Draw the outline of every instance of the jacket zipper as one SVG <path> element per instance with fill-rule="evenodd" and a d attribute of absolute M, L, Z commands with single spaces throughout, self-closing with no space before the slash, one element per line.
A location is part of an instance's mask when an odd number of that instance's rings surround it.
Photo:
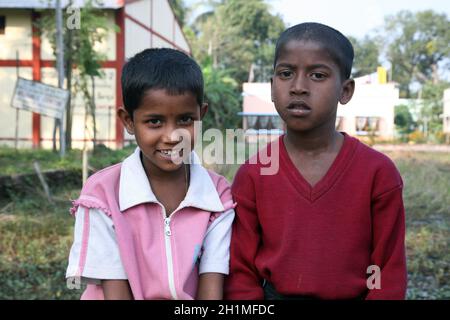
<path fill-rule="evenodd" d="M 169 289 L 173 299 L 178 300 L 178 297 L 176 291 L 174 278 L 173 261 L 170 236 L 172 234 L 170 226 L 170 222 L 171 218 L 175 212 L 174 212 L 168 217 L 166 217 L 166 212 L 164 206 L 160 204 L 163 212 L 164 226 L 165 249 L 166 253 L 168 277 Z"/>

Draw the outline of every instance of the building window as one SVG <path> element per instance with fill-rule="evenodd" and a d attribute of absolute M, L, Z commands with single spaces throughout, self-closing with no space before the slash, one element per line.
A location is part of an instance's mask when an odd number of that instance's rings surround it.
<path fill-rule="evenodd" d="M 276 129 L 283 130 L 283 122 L 279 115 L 275 115 L 277 116 L 271 116 L 271 129 Z"/>
<path fill-rule="evenodd" d="M 258 115 L 254 116 L 246 116 L 247 122 L 247 129 L 260 130 L 270 130 L 277 129 L 282 130 L 283 128 L 283 123 L 281 119 L 278 115 L 274 116 L 264 115 Z"/>
<path fill-rule="evenodd" d="M 5 34 L 6 20 L 5 16 L 0 16 L 0 35 L 1 35 Z"/>
<path fill-rule="evenodd" d="M 381 120 L 377 117 L 356 117 L 356 131 L 357 135 L 361 135 L 378 134 L 379 128 L 379 120 Z"/>

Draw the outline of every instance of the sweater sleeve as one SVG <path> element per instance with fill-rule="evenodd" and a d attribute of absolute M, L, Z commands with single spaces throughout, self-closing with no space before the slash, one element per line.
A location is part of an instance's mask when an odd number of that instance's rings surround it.
<path fill-rule="evenodd" d="M 372 201 L 372 244 L 371 263 L 376 266 L 380 273 L 379 286 L 373 286 L 377 282 L 368 280 L 368 285 L 373 284 L 366 298 L 370 300 L 375 299 L 404 299 L 406 292 L 407 276 L 405 250 L 405 214 L 402 197 L 402 186 L 401 184 L 375 197 Z M 370 277 L 374 278 L 376 274 L 368 272 Z"/>
<path fill-rule="evenodd" d="M 237 203 L 235 220 L 233 225 L 230 252 L 230 275 L 226 278 L 224 291 L 225 295 L 225 299 L 236 300 L 259 300 L 264 298 L 264 296 L 261 284 L 262 281 L 255 266 L 255 260 L 261 237 L 260 232 L 260 228 L 255 201 L 255 191 L 253 182 L 243 166 L 238 172 L 236 176 L 232 187 L 232 191 L 234 199 Z"/>

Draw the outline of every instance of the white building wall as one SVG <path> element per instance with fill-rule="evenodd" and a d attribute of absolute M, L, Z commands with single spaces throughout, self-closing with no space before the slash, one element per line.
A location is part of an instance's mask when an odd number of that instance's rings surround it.
<path fill-rule="evenodd" d="M 0 60 L 16 60 L 16 52 L 18 52 L 20 60 L 32 60 L 32 38 L 31 15 L 31 11 L 19 10 L 4 10 L 0 9 L 0 15 L 6 16 L 6 23 L 5 34 L 0 36 Z"/>
<path fill-rule="evenodd" d="M 11 106 L 12 93 L 14 92 L 15 84 L 17 79 L 16 74 L 17 70 L 13 67 L 1 67 L 0 72 L 0 145 L 5 145 L 13 147 L 15 143 L 14 140 L 3 140 L 6 138 L 15 138 L 16 116 L 16 109 Z M 18 147 L 31 147 L 31 140 L 27 141 L 20 141 L 20 138 L 31 139 L 32 135 L 32 112 L 19 109 L 18 134 L 19 139 L 18 142 Z M 24 78 L 31 80 L 32 78 L 32 68 L 28 67 L 19 68 L 19 75 Z"/>
<path fill-rule="evenodd" d="M 342 118 L 342 124 L 338 129 L 346 132 L 352 135 L 357 135 L 356 124 L 357 117 L 370 118 L 378 118 L 379 120 L 377 136 L 386 139 L 392 139 L 394 136 L 394 107 L 399 104 L 399 91 L 394 84 L 365 84 L 357 83 L 354 95 L 349 103 L 345 105 L 338 105 L 337 116 Z M 244 102 L 243 109 L 244 115 L 257 114 L 264 115 L 277 114 L 271 98 L 271 92 L 270 83 L 244 83 L 243 88 Z"/>
<path fill-rule="evenodd" d="M 356 83 L 355 92 L 350 102 L 345 105 L 339 105 L 337 115 L 339 117 L 343 117 L 343 122 L 342 129 L 350 134 L 356 134 L 356 117 L 372 117 L 379 118 L 379 136 L 383 138 L 390 139 L 394 137 L 394 107 L 399 103 L 399 91 L 393 83 L 385 84 L 362 84 Z"/>
<path fill-rule="evenodd" d="M 444 89 L 443 102 L 443 106 L 444 104 L 443 111 L 443 132 L 446 133 L 450 133 L 450 88 L 445 90 Z"/>
<path fill-rule="evenodd" d="M 128 3 L 124 7 L 125 17 L 124 25 L 125 45 L 124 51 L 126 59 L 147 48 L 154 47 L 177 47 L 189 52 L 190 48 L 178 24 L 175 19 L 167 0 L 142 0 Z M 32 61 L 32 38 L 31 9 L 0 9 L 0 15 L 6 15 L 6 35 L 0 35 L 0 60 L 15 60 L 18 50 L 20 60 Z M 105 79 L 97 79 L 96 84 L 97 122 L 98 131 L 97 138 L 101 140 L 115 139 L 116 118 L 116 69 L 103 69 L 106 75 Z M 12 67 L 0 67 L 0 144 L 14 145 L 14 141 L 7 141 L 1 138 L 14 138 L 15 110 L 10 105 L 16 80 L 16 69 Z M 84 101 L 81 96 L 73 98 L 75 102 L 72 133 L 74 148 L 81 148 L 84 144 L 83 139 L 90 139 L 92 135 L 92 126 L 89 120 L 87 125 L 90 129 L 85 133 Z M 32 128 L 32 113 L 28 111 L 19 111 L 19 138 L 31 139 L 18 145 L 31 148 Z M 106 60 L 112 62 L 116 60 L 116 34 L 113 28 L 109 28 L 106 41 L 96 45 L 97 49 L 106 55 Z M 55 119 L 41 116 L 41 130 L 42 146 L 47 149 L 52 146 L 52 136 Z M 50 43 L 46 37 L 41 36 L 41 60 L 51 61 L 55 60 Z M 57 78 L 55 68 L 41 68 L 41 78 L 43 83 L 57 86 Z M 32 67 L 24 67 L 20 69 L 20 76 L 32 80 Z M 106 9 L 108 20 L 111 25 L 116 23 L 114 10 Z M 146 27 L 140 26 L 126 16 L 131 16 Z M 156 33 L 160 34 L 168 40 L 160 38 Z M 131 138 L 125 131 L 125 139 Z M 116 146 L 112 143 L 105 143 L 112 147 Z"/>
<path fill-rule="evenodd" d="M 101 54 L 105 55 L 106 59 L 111 61 L 116 59 L 116 34 L 113 28 L 115 21 L 115 15 L 113 10 L 107 10 L 106 14 L 108 26 L 107 30 L 98 30 L 106 34 L 104 41 L 95 44 L 94 49 Z M 41 60 L 56 60 L 50 42 L 46 33 L 44 33 L 41 38 Z"/>
<path fill-rule="evenodd" d="M 149 28 L 153 27 L 152 26 L 152 0 L 143 0 L 139 1 L 131 2 L 128 4 L 126 4 L 125 9 L 125 14 L 126 14 L 134 18 Z M 166 0 L 157 0 L 154 2 L 164 1 Z"/>
<path fill-rule="evenodd" d="M 150 35 L 148 31 L 129 19 L 125 19 L 125 58 L 127 59 L 132 57 L 136 54 L 147 48 L 151 48 L 151 40 Z"/>
<path fill-rule="evenodd" d="M 103 68 L 104 78 L 95 78 L 96 123 L 97 127 L 97 138 L 99 142 L 111 147 L 115 147 L 111 141 L 105 142 L 100 140 L 113 140 L 115 137 L 115 86 L 115 79 L 116 73 L 115 69 Z M 81 93 L 76 96 L 73 92 L 72 96 L 73 102 L 72 145 L 73 148 L 83 148 L 87 142 L 88 148 L 92 147 L 92 143 L 83 141 L 84 140 L 91 140 L 93 137 L 93 123 L 90 115 L 86 126 L 85 119 L 86 104 Z M 54 123 L 54 118 L 41 116 L 41 127 L 42 147 L 47 148 L 51 148 Z M 57 76 L 55 68 L 42 68 L 41 74 L 42 76 L 42 82 L 51 85 L 57 85 Z M 73 74 L 73 82 L 77 81 L 77 73 Z"/>
<path fill-rule="evenodd" d="M 174 16 L 167 0 L 153 0 L 153 9 L 152 13 L 153 15 L 153 29 L 164 37 L 173 42 L 174 34 Z"/>

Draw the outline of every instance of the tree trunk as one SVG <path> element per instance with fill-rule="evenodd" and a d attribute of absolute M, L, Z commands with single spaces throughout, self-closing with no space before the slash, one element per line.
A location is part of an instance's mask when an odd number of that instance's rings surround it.
<path fill-rule="evenodd" d="M 95 80 L 94 76 L 90 76 L 91 79 L 92 91 L 90 99 L 91 103 L 91 108 L 93 123 L 93 144 L 94 150 L 95 150 L 97 143 L 97 133 L 96 118 L 96 114 L 95 95 Z"/>
<path fill-rule="evenodd" d="M 66 67 L 65 69 L 66 73 L 67 85 L 67 89 L 69 93 L 69 97 L 66 108 L 66 133 L 65 131 L 66 147 L 69 151 L 72 147 L 71 143 L 72 141 L 71 137 L 72 129 L 73 110 L 72 107 L 72 77 L 73 71 L 72 66 L 73 62 L 72 51 L 72 47 L 73 31 L 69 29 L 65 32 L 68 32 L 67 38 L 66 51 Z"/>
<path fill-rule="evenodd" d="M 432 81 L 434 85 L 438 84 L 440 79 L 439 80 L 438 68 L 437 63 L 433 63 L 431 66 L 432 70 Z"/>

